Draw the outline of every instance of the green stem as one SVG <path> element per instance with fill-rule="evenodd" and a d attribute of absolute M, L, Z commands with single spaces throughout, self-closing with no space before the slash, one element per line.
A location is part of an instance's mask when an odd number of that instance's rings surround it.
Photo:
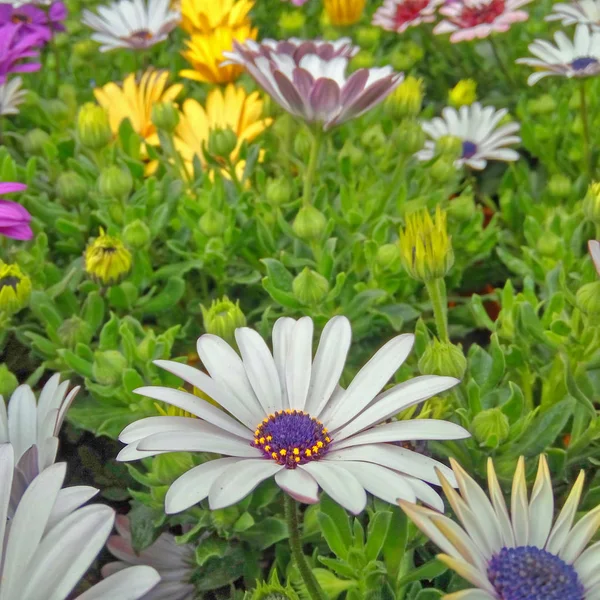
<path fill-rule="evenodd" d="M 303 204 L 306 206 L 311 204 L 311 198 L 313 182 L 316 169 L 319 152 L 321 146 L 322 136 L 321 131 L 317 130 L 313 132 L 312 142 L 308 165 L 305 173 L 303 193 Z"/>
<path fill-rule="evenodd" d="M 439 340 L 443 342 L 449 342 L 447 314 L 447 296 L 444 278 L 441 278 L 426 282 L 427 290 L 432 304 L 435 321 Z"/>
<path fill-rule="evenodd" d="M 286 521 L 288 526 L 290 547 L 302 579 L 312 600 L 325 600 L 325 597 L 307 562 L 302 549 L 302 545 L 300 536 L 299 521 L 296 501 L 286 493 L 284 493 L 284 508 Z"/>
<path fill-rule="evenodd" d="M 514 81 L 503 61 L 501 57 L 500 52 L 492 35 L 489 38 L 493 53 L 497 63 L 500 69 L 510 85 L 512 86 L 516 85 Z"/>
<path fill-rule="evenodd" d="M 584 170 L 591 179 L 592 175 L 592 163 L 591 154 L 590 133 L 588 111 L 586 95 L 586 88 L 585 79 L 582 79 L 580 86 L 580 106 L 583 128 L 584 156 L 585 163 Z"/>
<path fill-rule="evenodd" d="M 596 223 L 595 226 L 595 239 L 600 241 L 600 223 Z"/>

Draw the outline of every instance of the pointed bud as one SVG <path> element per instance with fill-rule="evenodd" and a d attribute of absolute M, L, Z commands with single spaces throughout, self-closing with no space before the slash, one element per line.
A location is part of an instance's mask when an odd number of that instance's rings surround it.
<path fill-rule="evenodd" d="M 180 115 L 176 106 L 171 102 L 161 102 L 156 104 L 152 107 L 151 118 L 153 123 L 157 129 L 170 133 L 174 132 L 180 120 Z"/>
<path fill-rule="evenodd" d="M 96 351 L 94 354 L 94 360 L 92 366 L 92 373 L 95 381 L 100 384 L 109 386 L 117 384 L 120 380 L 122 374 L 128 363 L 125 357 L 118 350 L 108 350 L 106 351 Z"/>
<path fill-rule="evenodd" d="M 577 292 L 576 297 L 577 305 L 583 313 L 587 314 L 590 317 L 596 317 L 600 316 L 600 280 L 583 285 Z"/>
<path fill-rule="evenodd" d="M 222 299 L 214 300 L 208 309 L 201 305 L 204 327 L 207 333 L 219 336 L 230 344 L 235 340 L 234 334 L 236 329 L 246 326 L 246 318 L 239 305 L 239 300 L 234 303 L 225 296 Z"/>
<path fill-rule="evenodd" d="M 325 230 L 327 222 L 325 215 L 317 209 L 311 205 L 301 207 L 295 219 L 292 227 L 295 234 L 303 241 L 310 241 L 320 239 Z"/>
<path fill-rule="evenodd" d="M 129 169 L 120 167 L 115 165 L 103 169 L 98 179 L 98 188 L 101 194 L 106 197 L 120 199 L 127 198 L 131 192 L 133 185 L 133 180 Z"/>
<path fill-rule="evenodd" d="M 432 342 L 429 343 L 418 364 L 419 370 L 423 374 L 454 377 L 458 379 L 462 379 L 466 370 L 467 362 L 461 347 L 455 345 L 450 343 L 441 342 L 435 337 Z"/>
<path fill-rule="evenodd" d="M 499 408 L 492 408 L 479 413 L 473 418 L 471 429 L 476 439 L 479 443 L 491 448 L 496 447 L 506 439 L 510 430 L 510 426 L 508 418 Z"/>
<path fill-rule="evenodd" d="M 305 267 L 303 271 L 293 279 L 292 290 L 296 298 L 303 304 L 311 306 L 319 304 L 326 296 L 329 291 L 330 287 L 327 279 L 318 273 Z"/>
<path fill-rule="evenodd" d="M 79 141 L 83 146 L 92 150 L 99 150 L 106 146 L 112 139 L 112 132 L 110 127 L 107 110 L 93 103 L 87 103 L 79 109 L 77 124 L 77 133 Z"/>
<path fill-rule="evenodd" d="M 220 212 L 214 209 L 208 209 L 199 220 L 199 228 L 203 235 L 207 237 L 220 237 L 224 232 L 227 225 L 227 218 Z"/>
<path fill-rule="evenodd" d="M 58 337 L 65 348 L 74 348 L 79 343 L 88 345 L 92 338 L 94 332 L 89 324 L 78 316 L 74 316 L 62 322 L 57 331 Z"/>
<path fill-rule="evenodd" d="M 85 200 L 88 190 L 88 186 L 84 178 L 74 171 L 65 171 L 57 178 L 55 189 L 57 196 L 66 203 L 71 204 L 77 204 L 82 202 Z"/>
<path fill-rule="evenodd" d="M 30 278 L 21 271 L 20 267 L 16 264 L 6 264 L 0 260 L 0 312 L 10 316 L 18 312 L 27 306 L 31 295 L 32 287 Z"/>
<path fill-rule="evenodd" d="M 237 146 L 238 140 L 236 133 L 230 128 L 223 129 L 215 129 L 209 134 L 208 148 L 208 152 L 215 157 L 228 158 L 236 147 Z"/>
<path fill-rule="evenodd" d="M 276 206 L 279 206 L 290 201 L 292 191 L 291 186 L 287 178 L 283 177 L 279 177 L 275 179 L 271 178 L 267 181 L 266 188 L 266 198 L 268 202 Z"/>
<path fill-rule="evenodd" d="M 132 258 L 130 253 L 119 239 L 105 234 L 104 230 L 100 227 L 100 233 L 99 237 L 89 243 L 85 252 L 85 269 L 89 276 L 94 280 L 106 286 L 116 285 L 126 277 L 131 270 L 132 262 Z"/>
<path fill-rule="evenodd" d="M 464 106 L 468 106 L 474 103 L 477 99 L 476 88 L 477 90 L 477 85 L 475 81 L 471 79 L 466 79 L 464 80 L 460 80 L 450 91 L 448 95 L 449 104 L 457 108 Z"/>
<path fill-rule="evenodd" d="M 562 199 L 564 198 L 568 198 L 573 188 L 571 180 L 568 176 L 560 173 L 556 173 L 549 178 L 548 185 L 548 191 L 553 197 Z"/>
<path fill-rule="evenodd" d="M 390 115 L 398 119 L 405 118 L 415 118 L 421 111 L 424 91 L 423 80 L 408 75 L 404 80 L 388 97 L 385 102 L 385 106 Z"/>
<path fill-rule="evenodd" d="M 128 224 L 123 231 L 123 241 L 129 246 L 134 249 L 138 249 L 146 247 L 149 243 L 151 238 L 151 232 L 147 224 L 137 218 L 136 220 Z"/>
<path fill-rule="evenodd" d="M 27 154 L 36 155 L 42 155 L 44 150 L 44 145 L 50 141 L 50 136 L 44 131 L 38 128 L 35 128 L 26 133 L 23 139 L 23 149 Z"/>
<path fill-rule="evenodd" d="M 397 271 L 401 265 L 401 256 L 400 249 L 397 244 L 384 244 L 378 248 L 376 259 L 377 266 L 383 271 Z"/>

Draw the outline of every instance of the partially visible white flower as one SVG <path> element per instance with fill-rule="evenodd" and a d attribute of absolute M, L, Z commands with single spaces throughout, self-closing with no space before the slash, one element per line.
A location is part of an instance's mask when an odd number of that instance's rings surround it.
<path fill-rule="evenodd" d="M 454 164 L 458 168 L 465 165 L 478 170 L 485 168 L 488 160 L 515 161 L 519 159 L 519 155 L 515 150 L 505 147 L 520 142 L 520 138 L 514 134 L 519 131 L 520 125 L 514 122 L 499 126 L 500 121 L 505 117 L 508 112 L 505 108 L 497 111 L 494 107 L 482 107 L 480 103 L 476 102 L 469 106 L 462 106 L 459 110 L 449 107 L 443 109 L 442 116 L 422 123 L 423 130 L 432 139 L 425 142 L 424 149 L 415 154 L 419 160 L 426 161 L 431 160 L 436 154 L 436 141 L 443 137 L 448 136 L 459 138 L 462 142 L 462 154 Z"/>
<path fill-rule="evenodd" d="M 154 543 L 138 554 L 132 548 L 129 518 L 118 514 L 115 524 L 118 534 L 110 537 L 107 544 L 108 549 L 119 561 L 106 564 L 102 569 L 102 576 L 108 577 L 124 569 L 130 565 L 147 565 L 153 567 L 160 575 L 161 581 L 143 600 L 192 600 L 196 598 L 195 586 L 189 582 L 194 570 L 195 550 L 194 546 L 187 544 L 177 544 L 174 536 L 168 533 L 162 533 Z"/>
<path fill-rule="evenodd" d="M 4 84 L 0 85 L 0 116 L 13 115 L 19 112 L 18 107 L 23 101 L 27 93 L 27 90 L 21 89 L 22 81 L 21 77 L 15 77 L 11 79 L 8 79 Z"/>
<path fill-rule="evenodd" d="M 546 21 L 561 21 L 563 26 L 567 26 L 581 24 L 587 25 L 595 31 L 600 31 L 600 0 L 578 0 L 568 3 L 559 2 L 552 6 L 552 13 L 546 17 Z"/>
<path fill-rule="evenodd" d="M 545 77 L 555 75 L 570 78 L 580 78 L 600 75 L 600 31 L 592 33 L 587 25 L 578 25 L 575 32 L 574 41 L 569 40 L 563 31 L 558 31 L 554 36 L 556 46 L 544 40 L 536 40 L 528 46 L 529 50 L 536 58 L 521 58 L 515 62 L 536 68 L 536 72 L 530 75 L 528 79 L 529 85 L 533 85 Z"/>
<path fill-rule="evenodd" d="M 145 49 L 165 40 L 170 32 L 176 27 L 180 20 L 181 16 L 179 12 L 171 10 L 171 0 L 118 0 L 110 5 L 97 7 L 98 14 L 84 9 L 82 22 L 96 31 L 90 37 L 101 44 L 100 50 L 104 52 L 118 48 Z"/>
<path fill-rule="evenodd" d="M 595 267 L 600 277 L 600 241 L 596 240 L 588 240 L 588 246 L 589 252 Z"/>
<path fill-rule="evenodd" d="M 66 463 L 53 464 L 35 478 L 22 496 L 14 513 L 10 514 L 10 493 L 14 471 L 14 451 L 11 444 L 1 444 L 0 449 L 0 559 L 0 600 L 64 600 L 71 592 L 103 547 L 113 527 L 115 513 L 110 507 L 102 505 L 81 506 L 98 491 L 89 487 L 62 488 L 66 472 Z M 159 574 L 149 566 L 137 566 L 118 573 L 80 595 L 77 600 L 137 600 L 159 583 Z"/>

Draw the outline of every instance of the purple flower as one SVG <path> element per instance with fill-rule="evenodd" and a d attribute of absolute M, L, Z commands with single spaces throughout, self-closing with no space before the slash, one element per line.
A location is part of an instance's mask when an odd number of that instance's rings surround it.
<path fill-rule="evenodd" d="M 29 240 L 34 236 L 30 226 L 31 217 L 27 210 L 18 203 L 6 200 L 0 200 L 0 234 L 13 239 L 22 240 Z M 0 195 L 15 192 L 20 192 L 25 190 L 27 186 L 20 183 L 0 183 Z"/>
<path fill-rule="evenodd" d="M 12 23 L 20 27 L 19 35 L 23 36 L 28 35 L 36 35 L 38 38 L 38 44 L 44 44 L 51 40 L 52 32 L 49 26 L 46 11 L 38 7 L 31 4 L 26 4 L 18 7 L 14 7 L 10 4 L 0 4 L 0 26 L 8 23 Z"/>
<path fill-rule="evenodd" d="M 39 70 L 42 65 L 38 62 L 32 62 L 20 63 L 24 58 L 38 57 L 38 51 L 34 48 L 41 43 L 37 33 L 24 32 L 21 25 L 10 22 L 0 25 L 0 85 L 4 83 L 8 74 L 15 72 L 30 72 Z"/>
<path fill-rule="evenodd" d="M 48 10 L 47 16 L 49 25 L 53 31 L 64 31 L 65 29 L 63 22 L 64 22 L 66 18 L 68 13 L 67 9 L 65 5 L 62 1 L 52 3 Z"/>
<path fill-rule="evenodd" d="M 234 41 L 234 51 L 223 53 L 230 62 L 243 65 L 259 85 L 284 109 L 310 123 L 319 123 L 325 131 L 364 113 L 380 102 L 402 82 L 403 74 L 394 72 L 391 67 L 360 69 L 347 76 L 348 61 L 356 50 L 346 39 L 334 42 L 291 40 L 285 41 L 264 40 L 261 44 L 248 40 L 244 45 Z"/>

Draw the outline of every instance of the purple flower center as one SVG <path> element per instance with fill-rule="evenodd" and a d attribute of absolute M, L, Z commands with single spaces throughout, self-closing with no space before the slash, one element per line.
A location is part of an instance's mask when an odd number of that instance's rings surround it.
<path fill-rule="evenodd" d="M 328 445 L 332 442 L 327 430 L 320 421 L 306 413 L 296 410 L 286 409 L 270 415 L 259 424 L 254 432 L 255 438 L 252 445 L 262 451 L 265 457 L 273 460 L 289 469 L 294 469 L 299 465 L 321 458 L 326 454 Z"/>
<path fill-rule="evenodd" d="M 598 63 L 598 59 L 591 57 L 579 57 L 572 61 L 570 66 L 574 70 L 583 70 L 590 66 Z"/>
<path fill-rule="evenodd" d="M 152 34 L 150 31 L 146 30 L 140 30 L 133 32 L 130 36 L 131 39 L 143 41 L 152 39 Z"/>
<path fill-rule="evenodd" d="M 557 556 L 539 548 L 531 546 L 523 546 L 515 548 L 504 548 L 490 560 L 487 572 L 488 578 L 498 594 L 501 600 L 584 600 L 584 589 L 573 566 L 568 564 Z"/>
<path fill-rule="evenodd" d="M 476 154 L 478 149 L 476 144 L 470 141 L 466 140 L 462 142 L 462 158 L 467 159 L 472 158 Z"/>

